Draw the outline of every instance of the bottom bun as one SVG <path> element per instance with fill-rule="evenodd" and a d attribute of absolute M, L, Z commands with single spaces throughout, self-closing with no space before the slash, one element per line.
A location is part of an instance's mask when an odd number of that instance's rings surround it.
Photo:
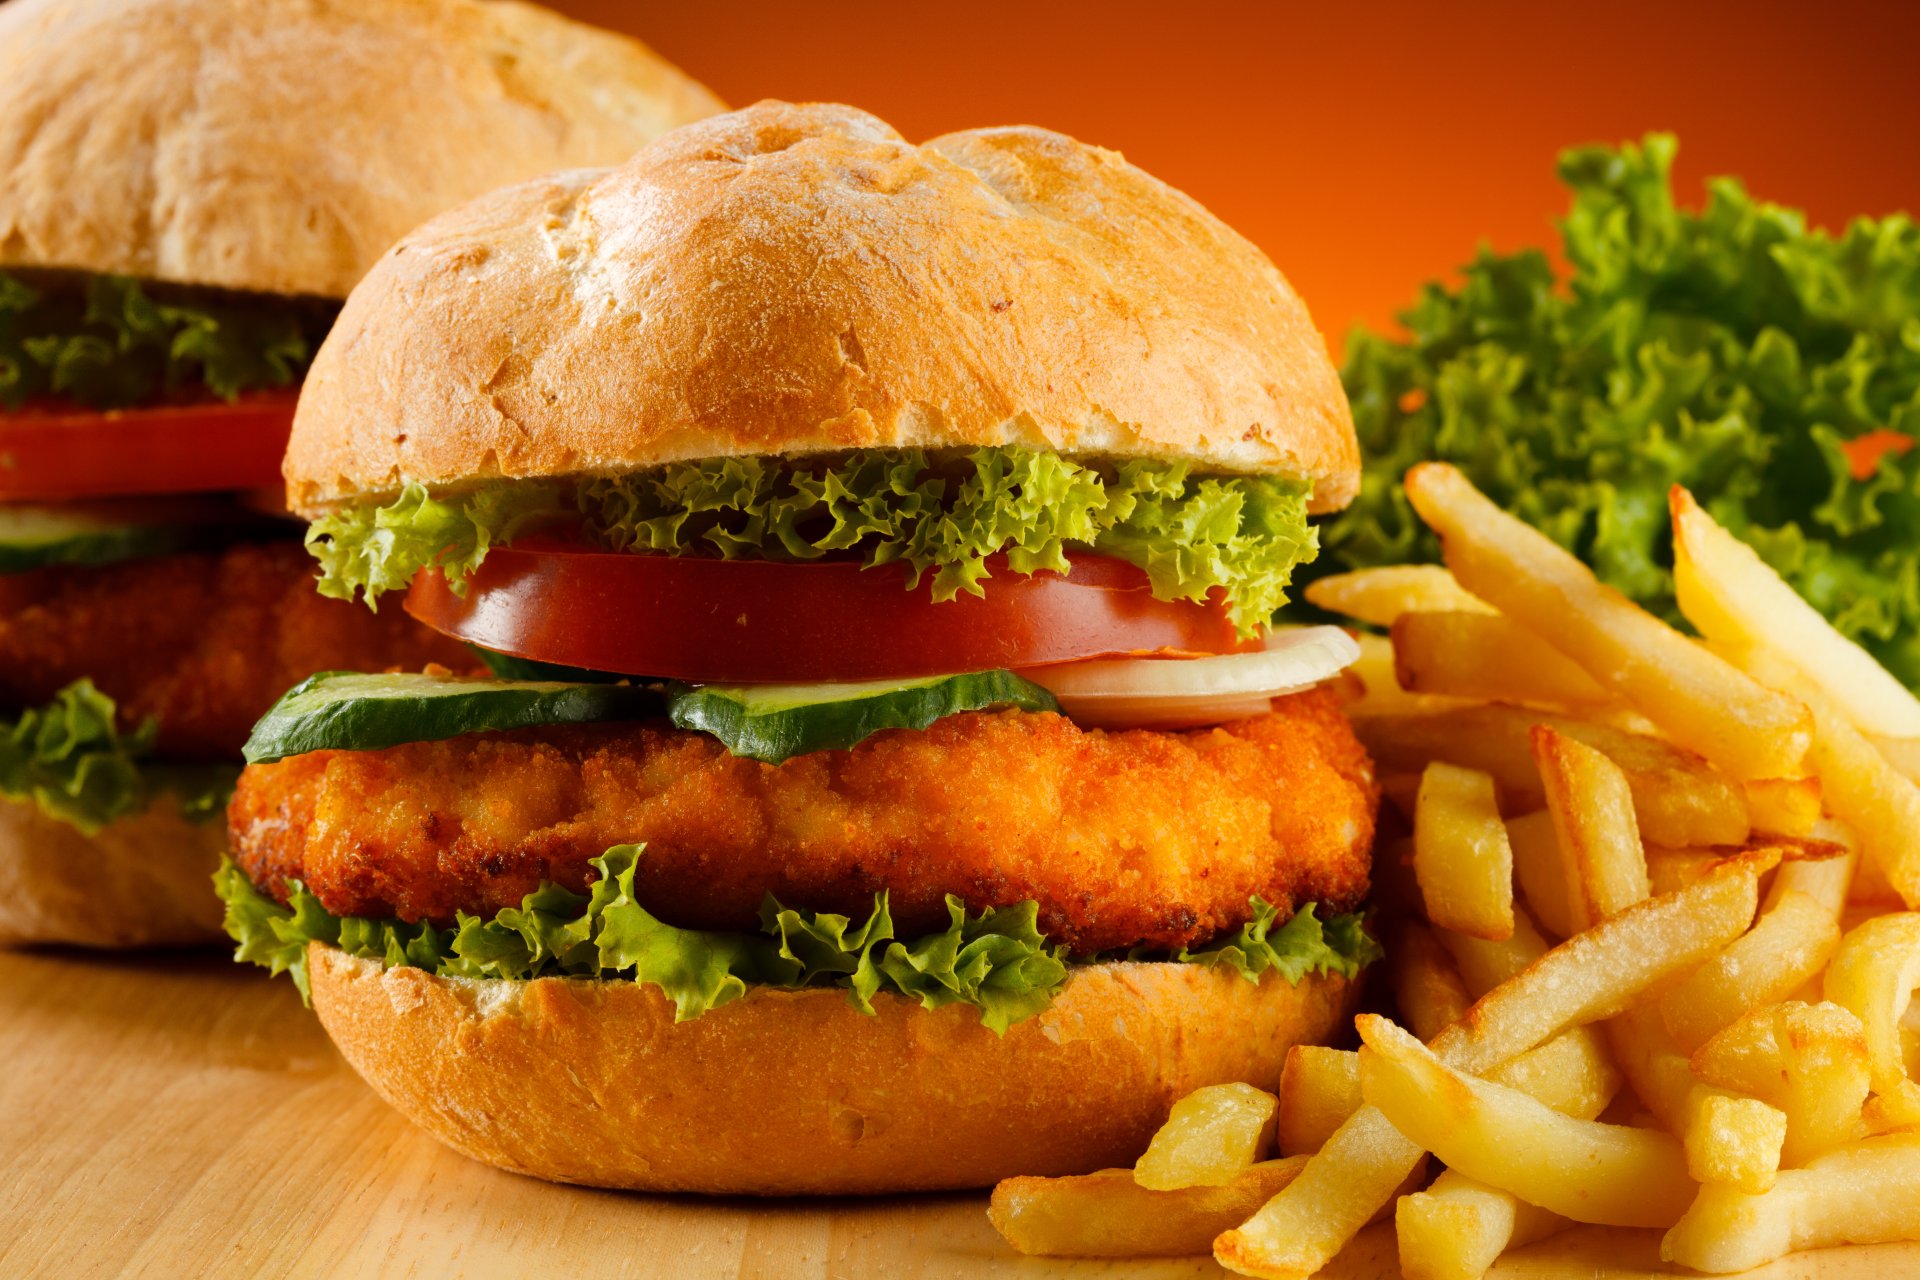
<path fill-rule="evenodd" d="M 183 817 L 170 795 L 162 795 L 144 812 L 112 822 L 91 836 L 42 812 L 33 802 L 0 801 L 0 944 L 69 944 L 105 948 L 204 944 L 223 940 L 222 907 L 210 883 L 227 843 L 222 822 L 195 822 Z"/>
<path fill-rule="evenodd" d="M 862 1015 L 836 990 L 758 990 L 689 1022 L 675 1024 L 673 1004 L 651 985 L 555 978 L 521 982 L 448 978 L 360 959 L 315 943 L 309 951 L 314 1008 L 345 1057 L 385 1100 L 455 1150 L 500 1168 L 561 1182 L 652 1191 L 768 1195 L 857 1194 L 984 1187 L 1008 1176 L 1074 1174 L 1134 1162 L 1177 1098 L 1202 1085 L 1242 1080 L 1272 1090 L 1291 1044 L 1323 1041 L 1350 1015 L 1355 985 L 1337 977 L 1249 982 L 1234 973 L 1189 964 L 1124 962 L 1079 967 L 1050 1008 L 997 1038 L 965 1005 L 929 1010 L 896 995 L 875 997 L 876 1016 Z"/>

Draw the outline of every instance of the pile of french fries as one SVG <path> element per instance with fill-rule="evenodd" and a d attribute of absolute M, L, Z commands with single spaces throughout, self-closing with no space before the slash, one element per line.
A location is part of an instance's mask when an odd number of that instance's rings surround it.
<path fill-rule="evenodd" d="M 1424 464 L 1404 481 L 1414 509 L 1441 536 L 1447 565 L 1360 571 L 1313 584 L 1314 603 L 1391 633 L 1368 637 L 1352 717 L 1410 834 L 1376 853 L 1375 898 L 1398 1019 L 1357 1017 L 1359 1050 L 1295 1047 L 1273 1094 L 1244 1084 L 1206 1088 L 1179 1103 L 1137 1167 L 1078 1178 L 1014 1178 L 995 1189 L 990 1220 L 1023 1253 L 1112 1257 L 1207 1253 L 1247 1276 L 1306 1277 L 1326 1266 L 1367 1225 L 1390 1215 L 1408 1280 L 1471 1280 L 1510 1250 L 1578 1222 L 1660 1230 L 1663 1259 L 1701 1272 L 1736 1273 L 1800 1249 L 1920 1238 L 1920 1032 L 1907 1009 L 1920 972 L 1920 700 L 1829 624 L 1682 489 L 1672 493 L 1678 601 L 1699 638 L 1687 637 L 1600 583 L 1582 563 L 1490 502 L 1451 466 Z"/>

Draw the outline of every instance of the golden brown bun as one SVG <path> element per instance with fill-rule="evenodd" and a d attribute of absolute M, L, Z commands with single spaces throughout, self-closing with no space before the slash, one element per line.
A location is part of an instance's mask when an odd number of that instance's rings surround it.
<path fill-rule="evenodd" d="M 142 813 L 113 822 L 92 836 L 44 815 L 34 803 L 0 800 L 0 945 L 65 944 L 107 948 L 199 944 L 223 940 L 222 908 L 210 881 L 226 845 L 223 823 L 187 821 L 170 798 L 164 796 Z"/>
<path fill-rule="evenodd" d="M 555 175 L 485 196 L 418 229 L 356 289 L 306 381 L 285 469 L 291 506 L 304 512 L 396 489 L 406 479 L 449 486 L 488 479 L 623 473 L 692 457 L 1015 443 L 1086 455 L 1181 457 L 1211 469 L 1311 476 L 1317 511 L 1342 507 L 1358 489 L 1359 457 L 1348 405 L 1323 341 L 1297 295 L 1262 253 L 1188 197 L 1105 151 L 1035 127 L 966 131 L 912 146 L 881 120 L 845 106 L 766 103 L 674 131 L 615 171 Z"/>
<path fill-rule="evenodd" d="M 346 1058 L 388 1102 L 457 1151 L 500 1168 L 557 1181 L 645 1190 L 740 1194 L 858 1194 L 980 1187 L 1017 1174 L 1068 1174 L 1133 1163 L 1176 1099 L 1202 1085 L 1241 1080 L 1272 1090 L 1289 1045 L 1323 1040 L 1350 1012 L 1354 986 L 1338 978 L 1250 983 L 1230 972 L 1169 963 L 1112 963 L 1079 968 L 1051 1007 L 998 1038 L 964 1005 L 929 1011 L 902 997 L 876 996 L 876 1017 L 862 1015 L 837 991 L 785 992 L 764 988 L 686 1023 L 674 1023 L 674 1006 L 654 986 L 556 979 L 515 982 L 450 979 L 362 960 L 316 943 L 309 950 L 314 1008 Z"/>
<path fill-rule="evenodd" d="M 421 221 L 494 186 L 573 166 L 616 163 L 666 129 L 722 109 L 713 95 L 635 41 L 583 26 L 531 5 L 446 0 L 11 0 L 0 8 L 0 266 L 55 267 L 267 292 L 343 297 L 385 249 Z"/>

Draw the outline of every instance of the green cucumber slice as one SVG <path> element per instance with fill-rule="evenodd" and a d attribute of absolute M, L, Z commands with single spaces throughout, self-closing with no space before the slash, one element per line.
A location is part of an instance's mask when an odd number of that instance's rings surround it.
<path fill-rule="evenodd" d="M 98 565 L 175 551 L 204 536 L 204 528 L 188 523 L 144 522 L 136 518 L 118 517 L 111 507 L 75 507 L 0 505 L 0 574 L 19 573 L 54 565 Z"/>
<path fill-rule="evenodd" d="M 674 725 L 715 735 L 734 755 L 774 763 L 820 750 L 845 749 L 884 729 L 925 729 L 943 716 L 1004 705 L 1030 711 L 1059 711 L 1054 697 L 1043 688 L 1004 669 L 983 672 L 906 680 L 800 685 L 735 685 L 673 686 L 668 698 L 668 714 Z"/>
<path fill-rule="evenodd" d="M 263 763 L 322 749 L 376 750 L 408 742 L 439 740 L 471 733 L 547 725 L 632 720 L 660 714 L 663 705 L 656 689 L 629 685 L 503 680 L 419 674 L 371 674 L 335 671 L 316 674 L 288 691 L 257 723 L 242 751 L 247 763 Z"/>

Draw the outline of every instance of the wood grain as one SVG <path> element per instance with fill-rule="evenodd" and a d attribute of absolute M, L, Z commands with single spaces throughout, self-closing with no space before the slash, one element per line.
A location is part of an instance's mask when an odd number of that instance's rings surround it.
<path fill-rule="evenodd" d="M 342 1063 L 291 987 L 212 956 L 98 957 L 71 953 L 0 953 L 0 1276 L 280 1277 L 603 1276 L 827 1280 L 999 1276 L 1159 1280 L 1224 1274 L 1207 1259 L 1136 1263 L 1042 1261 L 1014 1256 L 984 1222 L 984 1196 L 945 1196 L 875 1201 L 767 1202 L 625 1195 L 549 1185 L 482 1167 L 443 1149 L 385 1108 Z M 1660 1275 L 1654 1234 L 1589 1230 L 1572 1232 L 1506 1258 L 1494 1274 L 1504 1280 Z M 1920 1245 L 1806 1253 L 1751 1274 L 1771 1280 L 1853 1280 L 1920 1273 Z M 1331 1269 L 1342 1280 L 1367 1280 L 1396 1273 L 1391 1228 L 1367 1232 Z"/>

